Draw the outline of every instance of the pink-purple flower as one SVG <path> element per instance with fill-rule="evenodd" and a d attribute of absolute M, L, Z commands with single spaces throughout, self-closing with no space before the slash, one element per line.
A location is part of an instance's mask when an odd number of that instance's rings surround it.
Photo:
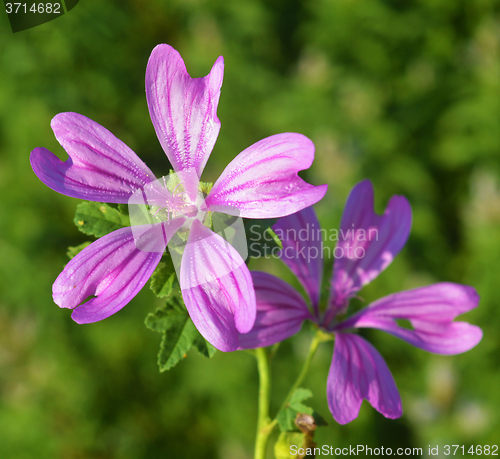
<path fill-rule="evenodd" d="M 223 76 L 223 58 L 219 57 L 206 78 L 191 78 L 179 53 L 168 45 L 159 45 L 151 53 L 146 72 L 146 93 L 150 115 L 160 143 L 176 173 L 191 178 L 185 180 L 182 196 L 173 190 L 162 189 L 157 196 L 165 195 L 165 203 L 155 203 L 165 208 L 168 218 L 134 232 L 130 227 L 117 230 L 97 240 L 81 252 L 68 263 L 53 285 L 53 299 L 59 306 L 73 309 L 72 318 L 79 323 L 91 323 L 108 317 L 124 307 L 142 288 L 158 265 L 167 244 L 180 229 L 187 230 L 189 234 L 182 258 L 179 280 L 185 304 L 194 323 L 203 336 L 221 351 L 232 351 L 238 346 L 238 334 L 248 332 L 254 324 L 256 309 L 252 278 L 240 255 L 220 236 L 207 227 L 206 212 L 218 212 L 250 218 L 282 217 L 318 202 L 326 193 L 326 186 L 312 186 L 297 176 L 298 171 L 309 168 L 314 158 L 314 146 L 306 136 L 293 133 L 275 135 L 259 141 L 238 155 L 226 168 L 204 200 L 200 203 L 197 184 L 219 133 L 220 123 L 216 113 Z M 127 204 L 137 191 L 155 187 L 156 177 L 132 150 L 102 126 L 80 114 L 63 112 L 54 117 L 51 126 L 57 139 L 70 157 L 64 163 L 46 148 L 36 148 L 31 154 L 30 161 L 35 174 L 50 188 L 65 195 L 91 201 Z"/>
<path fill-rule="evenodd" d="M 240 336 L 240 350 L 272 345 L 298 332 L 306 319 L 313 321 L 324 331 L 335 335 L 334 352 L 327 383 L 327 397 L 330 410 L 335 420 L 341 424 L 346 424 L 357 417 L 363 398 L 387 418 L 396 418 L 402 415 L 401 399 L 393 378 L 383 358 L 371 344 L 354 331 L 360 328 L 375 328 L 391 334 L 429 352 L 448 355 L 462 353 L 476 346 L 483 336 L 479 327 L 463 322 L 454 322 L 455 317 L 478 306 L 479 298 L 473 287 L 452 283 L 439 283 L 386 296 L 343 320 L 351 298 L 388 266 L 407 241 L 411 225 L 411 208 L 405 197 L 393 195 L 383 215 L 377 215 L 373 209 L 373 186 L 367 179 L 354 187 L 346 203 L 334 255 L 335 259 L 331 281 L 331 291 L 326 309 L 322 312 L 319 306 L 320 292 L 323 270 L 321 229 L 314 210 L 309 208 L 281 219 L 273 228 L 282 239 L 283 247 L 281 258 L 298 278 L 309 297 L 311 308 L 294 288 L 278 278 L 263 272 L 252 272 L 257 302 L 257 316 L 254 328 L 248 333 Z M 400 318 L 410 322 L 411 328 L 404 328 L 397 323 Z"/>

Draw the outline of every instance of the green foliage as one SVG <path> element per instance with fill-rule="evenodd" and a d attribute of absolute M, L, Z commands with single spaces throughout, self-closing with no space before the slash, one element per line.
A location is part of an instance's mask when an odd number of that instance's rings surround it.
<path fill-rule="evenodd" d="M 124 227 L 130 226 L 130 222 L 128 216 L 123 214 L 116 209 L 107 204 L 92 202 L 82 202 L 77 207 L 74 219 L 74 223 L 80 231 L 88 235 L 93 235 L 97 237 L 101 237 L 111 232 Z"/>
<path fill-rule="evenodd" d="M 186 357 L 186 353 L 193 347 L 201 354 L 210 359 L 217 350 L 201 336 L 190 319 L 186 308 L 181 298 L 177 278 L 171 257 L 167 254 L 164 258 L 165 261 L 160 263 L 151 277 L 150 288 L 157 297 L 162 298 L 166 297 L 166 305 L 157 309 L 155 313 L 148 314 L 145 321 L 146 326 L 152 330 L 163 334 L 158 355 L 158 364 L 161 372 L 168 370 L 176 365 L 181 360 Z"/>
<path fill-rule="evenodd" d="M 214 357 L 213 356 L 217 350 L 214 346 L 213 346 L 206 340 L 200 335 L 194 340 L 193 345 L 193 347 L 202 355 L 208 358 Z"/>
<path fill-rule="evenodd" d="M 184 306 L 178 298 L 175 295 L 168 304 L 162 307 L 157 309 L 155 313 L 149 313 L 145 320 L 145 325 L 152 330 L 161 333 L 169 329 L 172 321 L 179 317 L 187 315 L 187 312 Z"/>
<path fill-rule="evenodd" d="M 310 390 L 298 388 L 293 394 L 288 405 L 281 413 L 288 412 L 281 416 L 281 420 L 278 416 L 278 421 L 281 431 L 275 446 L 275 452 L 276 458 L 292 457 L 301 458 L 315 457 L 313 448 L 317 445 L 314 441 L 314 437 L 318 426 L 324 426 L 328 425 L 322 416 L 315 412 L 310 408 L 300 403 L 304 400 L 313 396 Z M 293 444 L 296 450 L 299 448 L 304 448 L 294 456 L 291 447 Z M 300 433 L 295 431 L 300 429 Z"/>
<path fill-rule="evenodd" d="M 163 333 L 163 335 L 158 356 L 158 364 L 161 372 L 168 370 L 176 365 L 181 360 L 186 357 L 186 353 L 192 347 L 193 343 L 197 337 L 197 331 L 189 317 L 188 312 L 172 299 L 166 306 L 148 315 L 145 322 L 146 326 L 152 330 Z"/>
<path fill-rule="evenodd" d="M 77 246 L 72 247 L 68 247 L 67 256 L 71 259 L 73 258 L 79 253 L 91 244 L 91 241 L 87 241 Z"/>
<path fill-rule="evenodd" d="M 296 430 L 297 428 L 294 421 L 298 413 L 303 413 L 311 415 L 313 414 L 313 409 L 303 404 L 302 402 L 312 397 L 312 393 L 309 389 L 297 388 L 292 395 L 286 407 L 285 407 L 277 414 L 277 419 L 281 432 Z"/>
<path fill-rule="evenodd" d="M 216 350 L 202 337 L 192 322 L 184 305 L 181 298 L 177 295 L 171 295 L 167 300 L 166 306 L 157 309 L 155 313 L 151 313 L 146 317 L 145 322 L 146 326 L 152 330 L 163 334 L 158 355 L 158 364 L 161 372 L 171 369 L 186 357 L 187 352 L 193 347 L 206 357 L 212 357 Z"/>
<path fill-rule="evenodd" d="M 117 207 L 118 211 L 125 216 L 128 216 L 129 214 L 129 209 L 128 204 L 126 204 L 120 203 L 122 204 L 118 204 Z"/>
<path fill-rule="evenodd" d="M 171 295 L 174 289 L 178 287 L 178 284 L 176 275 L 172 260 L 170 256 L 164 256 L 165 262 L 161 262 L 156 269 L 151 277 L 150 288 L 157 297 L 162 298 Z"/>

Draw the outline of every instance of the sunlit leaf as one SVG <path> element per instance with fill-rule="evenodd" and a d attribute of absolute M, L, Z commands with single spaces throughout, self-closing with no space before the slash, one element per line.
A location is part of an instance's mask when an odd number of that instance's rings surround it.
<path fill-rule="evenodd" d="M 171 295 L 174 289 L 178 284 L 176 275 L 174 267 L 170 256 L 165 258 L 165 262 L 161 262 L 156 269 L 151 277 L 150 288 L 155 294 L 157 296 L 161 298 Z"/>
<path fill-rule="evenodd" d="M 301 402 L 312 397 L 312 393 L 310 390 L 302 388 L 297 388 L 294 392 L 288 404 L 277 414 L 277 419 L 281 432 L 296 430 L 297 428 L 294 422 L 298 412 L 312 415 L 314 410 Z"/>
<path fill-rule="evenodd" d="M 123 214 L 116 209 L 106 204 L 94 202 L 82 202 L 77 207 L 74 219 L 74 223 L 80 231 L 86 234 L 101 237 L 111 232 L 124 227 L 130 226 L 130 222 L 128 216 Z"/>
<path fill-rule="evenodd" d="M 161 372 L 169 370 L 186 357 L 188 351 L 193 347 L 207 357 L 212 357 L 216 349 L 201 336 L 191 320 L 181 298 L 176 295 L 172 295 L 168 298 L 165 306 L 157 309 L 155 313 L 148 314 L 145 321 L 146 326 L 152 330 L 163 334 L 158 355 L 158 364 Z"/>

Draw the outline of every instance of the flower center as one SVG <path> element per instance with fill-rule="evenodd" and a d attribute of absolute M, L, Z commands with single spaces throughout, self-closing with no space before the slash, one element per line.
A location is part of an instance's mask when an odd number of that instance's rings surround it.
<path fill-rule="evenodd" d="M 186 218 L 183 227 L 189 228 L 194 220 L 199 220 L 207 226 L 211 226 L 210 216 L 204 201 L 205 191 L 211 184 L 200 183 L 196 174 L 183 171 L 179 173 L 172 173 L 146 185 L 140 190 L 136 191 L 129 201 L 129 212 L 132 226 L 148 225 L 170 221 L 177 218 Z"/>

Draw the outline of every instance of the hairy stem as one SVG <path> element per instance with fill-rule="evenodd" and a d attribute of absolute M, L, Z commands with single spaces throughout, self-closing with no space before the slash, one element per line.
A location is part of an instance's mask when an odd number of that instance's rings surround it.
<path fill-rule="evenodd" d="M 271 421 L 269 416 L 270 396 L 270 381 L 269 362 L 270 356 L 265 348 L 259 348 L 254 350 L 254 354 L 257 360 L 259 377 L 258 420 L 254 459 L 265 459 L 267 446 L 270 435 L 277 424 L 277 418 Z M 310 364 L 321 342 L 326 340 L 330 340 L 331 336 L 324 333 L 318 330 L 311 343 L 307 357 L 300 373 L 286 397 L 278 413 L 282 410 L 286 408 L 293 394 L 303 381 L 309 369 Z M 275 347 L 272 350 L 272 356 L 277 349 Z"/>
<path fill-rule="evenodd" d="M 258 416 L 257 431 L 255 445 L 255 459 L 265 459 L 268 440 L 273 428 L 267 428 L 270 423 L 269 413 L 270 397 L 270 385 L 269 358 L 265 348 L 259 348 L 255 350 L 255 355 L 257 359 L 259 378 Z"/>

